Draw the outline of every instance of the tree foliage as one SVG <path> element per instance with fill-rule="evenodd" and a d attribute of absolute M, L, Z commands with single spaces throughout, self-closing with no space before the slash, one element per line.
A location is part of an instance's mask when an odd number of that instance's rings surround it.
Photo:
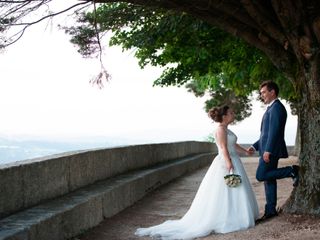
<path fill-rule="evenodd" d="M 163 74 L 153 83 L 162 86 L 175 85 L 179 86 L 187 84 L 187 88 L 199 97 L 209 92 L 211 99 L 206 102 L 206 111 L 211 107 L 223 104 L 230 104 L 239 111 L 238 121 L 250 115 L 250 93 L 257 89 L 262 79 L 275 79 L 282 81 L 284 77 L 272 64 L 261 51 L 249 46 L 243 41 L 219 29 L 185 13 L 178 13 L 170 10 L 149 8 L 125 3 L 111 3 L 102 5 L 94 11 L 81 15 L 78 20 L 79 25 L 65 29 L 73 36 L 71 41 L 79 46 L 79 52 L 85 56 L 90 56 L 98 50 L 96 38 L 96 33 L 102 34 L 108 31 L 112 31 L 110 45 L 121 45 L 124 50 L 135 49 L 135 55 L 139 60 L 139 65 L 143 68 L 148 64 L 165 67 Z M 282 93 L 283 98 L 294 100 L 294 96 L 291 83 L 287 81 L 288 85 Z"/>

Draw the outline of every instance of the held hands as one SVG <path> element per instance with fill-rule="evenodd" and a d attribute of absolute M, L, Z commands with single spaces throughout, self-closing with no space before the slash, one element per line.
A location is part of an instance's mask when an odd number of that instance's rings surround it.
<path fill-rule="evenodd" d="M 263 160 L 267 163 L 271 162 L 270 161 L 270 157 L 271 153 L 269 152 L 264 152 L 263 156 Z M 255 152 L 255 148 L 251 146 L 252 147 L 249 147 L 246 151 L 247 154 L 250 155 L 254 154 Z"/>
<path fill-rule="evenodd" d="M 253 155 L 255 152 L 254 146 L 253 148 L 252 146 L 247 149 L 246 150 L 246 154 L 251 155 Z"/>

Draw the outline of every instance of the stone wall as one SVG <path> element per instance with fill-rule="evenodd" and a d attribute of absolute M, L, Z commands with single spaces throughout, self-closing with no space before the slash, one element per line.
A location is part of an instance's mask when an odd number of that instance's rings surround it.
<path fill-rule="evenodd" d="M 202 153 L 208 153 L 216 151 L 215 145 L 210 143 L 190 141 L 186 142 L 138 145 L 112 148 L 106 149 L 98 149 L 72 152 L 50 156 L 42 158 L 38 158 L 0 166 L 0 219 L 18 211 L 32 207 L 44 202 L 49 199 L 53 199 L 65 195 L 78 189 L 89 185 L 101 180 L 103 180 L 128 172 L 166 162 L 171 160 Z"/>

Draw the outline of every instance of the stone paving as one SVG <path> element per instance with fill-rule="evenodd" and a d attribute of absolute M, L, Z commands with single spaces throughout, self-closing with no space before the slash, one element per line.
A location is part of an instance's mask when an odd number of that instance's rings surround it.
<path fill-rule="evenodd" d="M 138 237 L 133 234 L 138 227 L 145 227 L 161 223 L 166 220 L 180 218 L 188 209 L 193 199 L 199 185 L 208 167 L 205 167 L 194 172 L 181 177 L 175 180 L 170 183 L 155 190 L 139 201 L 135 204 L 116 215 L 103 221 L 101 224 L 77 237 L 73 240 L 118 240 L 151 239 L 147 237 Z M 252 158 L 242 158 L 243 162 L 256 195 L 259 204 L 260 214 L 262 214 L 264 206 L 264 195 L 263 184 L 258 182 L 255 178 L 255 171 L 259 159 L 251 157 Z M 283 179 L 278 181 L 278 205 L 281 206 L 289 196 L 292 189 L 292 179 Z M 246 231 L 242 231 L 243 238 L 233 235 L 234 233 L 222 235 L 210 235 L 204 239 L 248 239 L 248 236 L 253 236 L 255 230 L 250 229 Z M 294 157 L 287 159 L 281 159 L 278 166 L 295 164 L 297 159 Z M 264 229 L 259 225 L 252 229 Z M 269 238 L 250 238 L 249 239 L 271 239 Z M 246 236 L 245 234 L 250 234 Z"/>

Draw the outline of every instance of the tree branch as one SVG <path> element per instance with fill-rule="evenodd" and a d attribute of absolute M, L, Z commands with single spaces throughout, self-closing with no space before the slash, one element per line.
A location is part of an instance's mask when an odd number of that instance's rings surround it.
<path fill-rule="evenodd" d="M 30 3 L 30 0 L 21 1 L 17 1 L 11 0 L 13 1 L 7 0 L 3 1 L 0 1 L 0 3 L 10 3 L 17 4 L 26 3 Z"/>
<path fill-rule="evenodd" d="M 311 48 L 312 42 L 311 29 L 308 23 L 306 15 L 303 9 L 309 6 L 300 0 L 272 0 L 272 5 L 279 20 L 282 26 L 283 30 L 286 35 L 291 47 L 293 50 L 299 63 L 302 65 L 304 64 L 305 60 L 309 60 L 312 56 L 312 52 Z"/>
<path fill-rule="evenodd" d="M 27 23 L 22 23 L 24 22 L 17 24 L 12 24 L 12 26 L 17 26 L 26 25 L 30 26 L 38 23 L 48 18 L 52 18 L 53 17 L 59 15 L 68 11 L 72 9 L 81 5 L 88 4 L 88 2 L 81 2 L 83 3 L 79 3 L 69 7 L 61 11 L 50 14 L 47 15 L 35 21 Z"/>
<path fill-rule="evenodd" d="M 239 1 L 228 1 L 212 0 L 214 1 L 210 1 L 210 9 L 217 9 L 222 12 L 230 16 L 231 17 L 236 19 L 244 24 L 248 25 L 252 28 L 258 30 L 259 30 L 259 27 L 248 14 L 240 3 Z"/>
<path fill-rule="evenodd" d="M 281 31 L 281 29 L 278 29 L 268 18 L 263 15 L 265 14 L 261 12 L 259 8 L 258 9 L 252 1 L 253 0 L 241 0 L 245 9 L 246 9 L 249 14 L 257 23 L 264 31 L 267 34 L 283 46 L 284 46 L 284 44 L 287 40 L 285 36 Z"/>
<path fill-rule="evenodd" d="M 282 45 L 272 39 L 267 42 L 261 40 L 257 31 L 242 23 L 233 19 L 228 16 L 216 11 L 214 15 L 210 9 L 210 12 L 206 13 L 203 11 L 193 11 L 192 14 L 203 20 L 220 28 L 223 30 L 228 32 L 234 36 L 238 37 L 242 39 L 251 45 L 259 49 L 266 54 L 277 68 L 286 73 L 290 79 L 294 79 L 294 76 L 288 74 L 292 73 L 291 69 L 293 62 L 293 55 L 289 52 L 284 49 Z M 221 16 L 218 18 L 213 16 Z"/>
<path fill-rule="evenodd" d="M 81 5 L 90 4 L 92 3 L 89 1 L 82 1 L 82 2 L 75 4 L 61 11 L 49 14 L 35 21 L 31 22 L 13 23 L 3 24 L 4 26 L 8 25 L 9 26 L 24 26 L 21 30 L 12 35 L 11 38 L 16 38 L 8 43 L 5 40 L 5 44 L 1 45 L 0 44 L 0 49 L 1 47 L 3 48 L 7 47 L 17 42 L 24 34 L 27 28 L 28 28 L 33 25 L 38 23 L 41 22 L 46 19 L 55 17 L 56 16 L 66 12 Z M 29 2 L 31 1 L 12 1 L 15 3 L 22 3 Z M 40 6 L 39 4 L 38 7 Z M 48 0 L 50 1 L 52 0 Z"/>

